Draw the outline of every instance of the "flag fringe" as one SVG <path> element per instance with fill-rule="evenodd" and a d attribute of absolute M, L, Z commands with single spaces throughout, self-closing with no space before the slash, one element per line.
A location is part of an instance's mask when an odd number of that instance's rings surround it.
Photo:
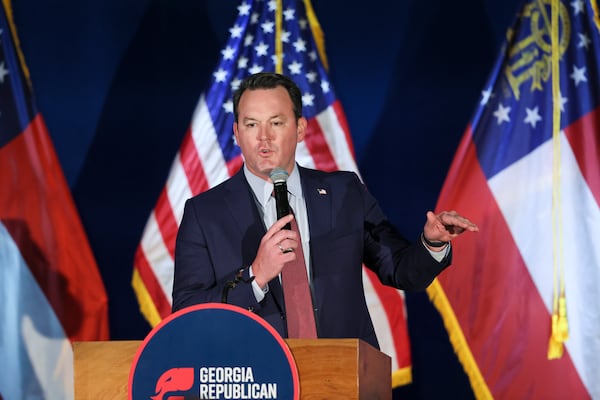
<path fill-rule="evenodd" d="M 131 283 L 137 298 L 140 309 L 140 311 L 153 328 L 160 323 L 162 319 L 138 271 L 134 269 L 133 275 Z"/>
<path fill-rule="evenodd" d="M 392 372 L 392 388 L 396 388 L 402 386 L 412 383 L 412 369 L 409 365 L 408 367 L 404 367 L 399 369 Z"/>
<path fill-rule="evenodd" d="M 600 32 L 600 14 L 598 5 L 596 0 L 590 0 L 590 2 L 593 12 L 594 16 L 593 19 L 596 27 L 599 32 Z"/>
<path fill-rule="evenodd" d="M 436 278 L 431 285 L 426 289 L 430 299 L 441 315 L 451 343 L 469 379 L 474 394 L 477 399 L 492 399 L 493 397 L 487 385 L 475 360 L 454 312 L 442 287 Z"/>
<path fill-rule="evenodd" d="M 25 59 L 21 49 L 20 42 L 19 38 L 17 34 L 16 27 L 14 23 L 11 1 L 9 0 L 2 0 L 6 14 L 13 41 L 19 60 L 21 68 L 29 86 L 30 90 L 32 87 L 29 70 L 25 61 Z"/>
<path fill-rule="evenodd" d="M 328 61 L 325 49 L 324 34 L 322 30 L 311 3 L 310 0 L 304 0 L 305 7 L 309 23 L 320 57 L 322 63 L 326 71 L 329 71 Z"/>

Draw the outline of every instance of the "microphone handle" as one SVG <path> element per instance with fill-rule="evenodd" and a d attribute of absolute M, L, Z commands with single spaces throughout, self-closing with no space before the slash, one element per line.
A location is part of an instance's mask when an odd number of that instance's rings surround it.
<path fill-rule="evenodd" d="M 287 186 L 285 182 L 274 184 L 274 195 L 276 202 L 276 211 L 278 220 L 287 215 L 290 214 L 290 208 L 288 200 L 287 191 Z M 291 226 L 288 222 L 283 229 L 291 230 Z"/>

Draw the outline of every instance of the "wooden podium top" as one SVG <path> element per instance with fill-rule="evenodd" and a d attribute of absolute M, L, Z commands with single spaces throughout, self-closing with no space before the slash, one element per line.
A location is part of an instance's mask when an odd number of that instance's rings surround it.
<path fill-rule="evenodd" d="M 321 399 L 366 399 L 370 400 L 391 399 L 391 358 L 368 344 L 357 339 L 286 339 L 296 362 L 300 378 L 300 391 L 302 400 Z M 143 341 L 96 341 L 94 342 L 74 342 L 75 400 L 96 399 L 127 399 L 129 374 L 133 359 Z"/>

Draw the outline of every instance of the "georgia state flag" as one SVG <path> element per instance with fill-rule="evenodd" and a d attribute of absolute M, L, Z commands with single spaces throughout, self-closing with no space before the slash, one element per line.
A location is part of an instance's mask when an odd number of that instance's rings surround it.
<path fill-rule="evenodd" d="M 27 70 L 18 47 L 7 1 L 0 4 L 0 360 L 0 399 L 70 399 L 74 398 L 73 356 L 71 341 L 82 340 L 105 340 L 109 338 L 107 296 L 90 247 L 42 116 L 36 109 Z"/>
<path fill-rule="evenodd" d="M 565 2 L 545 0 L 525 2 L 496 64 L 456 154 L 438 202 L 438 209 L 454 209 L 477 223 L 480 228 L 479 234 L 462 236 L 456 240 L 453 267 L 445 271 L 429 289 L 430 296 L 442 314 L 452 342 L 479 398 L 527 399 L 600 398 L 600 373 L 597 366 L 600 362 L 600 220 L 600 82 L 600 36 L 597 4 L 580 0 Z"/>

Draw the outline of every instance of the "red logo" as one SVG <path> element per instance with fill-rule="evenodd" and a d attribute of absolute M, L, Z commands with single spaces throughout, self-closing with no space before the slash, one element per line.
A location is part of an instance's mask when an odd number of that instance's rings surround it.
<path fill-rule="evenodd" d="M 157 381 L 155 391 L 155 395 L 150 397 L 153 400 L 163 400 L 168 398 L 170 400 L 184 400 L 184 396 L 170 396 L 165 398 L 165 395 L 170 392 L 191 390 L 194 383 L 194 368 L 173 368 L 164 372 Z"/>

